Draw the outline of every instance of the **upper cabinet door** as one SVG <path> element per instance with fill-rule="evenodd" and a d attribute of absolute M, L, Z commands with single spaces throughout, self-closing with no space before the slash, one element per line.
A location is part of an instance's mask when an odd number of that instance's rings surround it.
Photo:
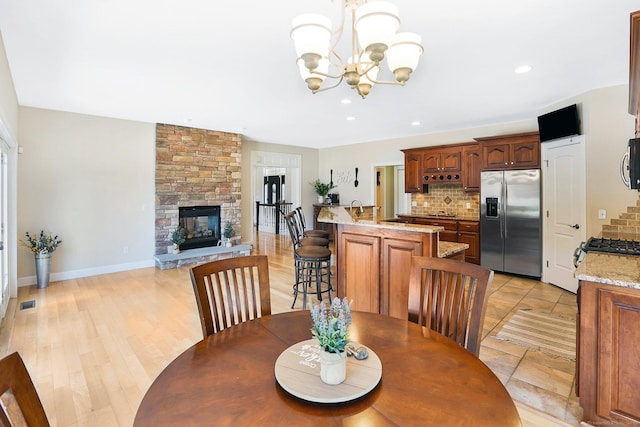
<path fill-rule="evenodd" d="M 463 147 L 462 158 L 463 165 L 462 170 L 462 176 L 464 191 L 467 192 L 480 192 L 481 166 L 481 154 L 478 144 L 474 144 Z"/>
<path fill-rule="evenodd" d="M 475 138 L 481 144 L 482 150 L 482 170 L 528 169 L 540 168 L 540 145 L 538 132 L 523 133 L 480 138 Z"/>
<path fill-rule="evenodd" d="M 482 152 L 482 170 L 488 170 L 507 169 L 509 166 L 509 144 L 492 144 L 490 145 L 484 145 Z"/>
<path fill-rule="evenodd" d="M 631 115 L 638 116 L 640 110 L 639 105 L 640 107 L 640 11 L 630 13 L 630 42 L 629 89 L 629 102 L 628 111 Z M 636 121 L 636 126 L 639 126 L 638 121 Z"/>
<path fill-rule="evenodd" d="M 510 147 L 510 168 L 536 168 L 540 167 L 540 143 L 536 141 L 513 143 Z"/>
<path fill-rule="evenodd" d="M 461 147 L 456 147 L 454 148 L 441 150 L 441 163 L 442 171 L 449 172 L 457 172 L 461 171 Z"/>
<path fill-rule="evenodd" d="M 426 174 L 438 172 L 441 170 L 441 154 L 439 150 L 433 150 L 429 151 L 425 151 L 423 155 L 422 160 L 423 173 Z"/>
<path fill-rule="evenodd" d="M 422 155 L 420 152 L 408 151 L 405 154 L 405 193 L 418 193 L 422 191 L 422 184 L 421 161 Z"/>

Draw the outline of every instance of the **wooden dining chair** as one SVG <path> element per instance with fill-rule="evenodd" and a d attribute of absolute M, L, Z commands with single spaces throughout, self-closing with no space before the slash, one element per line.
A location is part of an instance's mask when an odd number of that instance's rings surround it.
<path fill-rule="evenodd" d="M 412 259 L 409 286 L 408 311 L 408 320 L 436 331 L 450 338 L 478 357 L 488 294 L 494 275 L 493 271 L 478 265 L 450 259 L 432 257 L 414 256 Z"/>
<path fill-rule="evenodd" d="M 252 255 L 218 260 L 199 265 L 190 269 L 190 274 L 198 308 L 204 338 L 236 324 L 271 314 L 269 275 L 268 259 L 266 255 Z"/>
<path fill-rule="evenodd" d="M 0 426 L 22 426 L 37 427 L 50 425 L 40 399 L 34 385 L 21 357 L 16 351 L 0 360 Z"/>

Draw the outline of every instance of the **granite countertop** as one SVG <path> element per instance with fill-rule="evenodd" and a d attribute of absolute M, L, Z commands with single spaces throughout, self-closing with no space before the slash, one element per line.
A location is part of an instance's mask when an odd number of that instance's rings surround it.
<path fill-rule="evenodd" d="M 438 258 L 442 258 L 453 255 L 469 248 L 469 245 L 465 243 L 447 242 L 443 241 L 439 241 L 438 254 Z"/>
<path fill-rule="evenodd" d="M 340 224 L 353 225 L 358 225 L 388 229 L 427 233 L 436 233 L 440 231 L 444 231 L 444 227 L 401 223 L 397 222 L 389 222 L 384 219 L 372 218 L 371 217 L 364 219 L 352 218 L 348 208 L 337 206 L 325 206 L 319 211 L 318 218 L 319 222 Z M 356 210 L 354 207 L 354 217 Z"/>
<path fill-rule="evenodd" d="M 588 251 L 582 262 L 575 271 L 574 275 L 577 279 L 618 286 L 640 289 L 640 256 L 611 254 Z"/>
<path fill-rule="evenodd" d="M 434 219 L 441 220 L 464 221 L 474 221 L 478 222 L 480 220 L 477 218 L 467 217 L 455 215 L 443 214 L 437 215 L 439 214 L 398 214 L 398 216 L 417 218 Z"/>

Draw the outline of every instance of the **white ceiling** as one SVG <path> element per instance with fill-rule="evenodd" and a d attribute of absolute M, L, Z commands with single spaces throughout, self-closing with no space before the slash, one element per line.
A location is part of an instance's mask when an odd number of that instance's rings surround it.
<path fill-rule="evenodd" d="M 0 0 L 0 27 L 20 105 L 141 121 L 167 123 L 238 133 L 251 140 L 319 148 L 534 118 L 548 105 L 592 89 L 628 82 L 629 13 L 640 8 L 639 0 L 393 0 L 400 10 L 400 30 L 420 33 L 425 50 L 418 67 L 405 87 L 377 85 L 364 101 L 344 83 L 332 90 L 312 95 L 299 76 L 289 32 L 291 19 L 302 12 L 320 12 L 330 17 L 336 27 L 339 20 L 339 2 L 328 0 L 103 0 Z M 525 63 L 534 67 L 528 74 L 514 74 L 514 68 Z M 342 106 L 340 100 L 348 97 L 354 102 Z M 421 126 L 409 125 L 417 119 Z"/>

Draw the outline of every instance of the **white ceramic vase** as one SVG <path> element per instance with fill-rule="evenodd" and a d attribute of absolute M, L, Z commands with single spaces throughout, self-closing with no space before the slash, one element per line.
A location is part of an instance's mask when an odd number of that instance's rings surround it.
<path fill-rule="evenodd" d="M 324 196 L 319 195 L 318 194 L 317 199 L 318 204 L 324 204 L 324 200 L 325 200 Z"/>
<path fill-rule="evenodd" d="M 346 352 L 333 353 L 322 350 L 320 352 L 321 365 L 320 376 L 323 382 L 330 385 L 336 385 L 341 383 L 346 379 L 347 359 Z"/>

